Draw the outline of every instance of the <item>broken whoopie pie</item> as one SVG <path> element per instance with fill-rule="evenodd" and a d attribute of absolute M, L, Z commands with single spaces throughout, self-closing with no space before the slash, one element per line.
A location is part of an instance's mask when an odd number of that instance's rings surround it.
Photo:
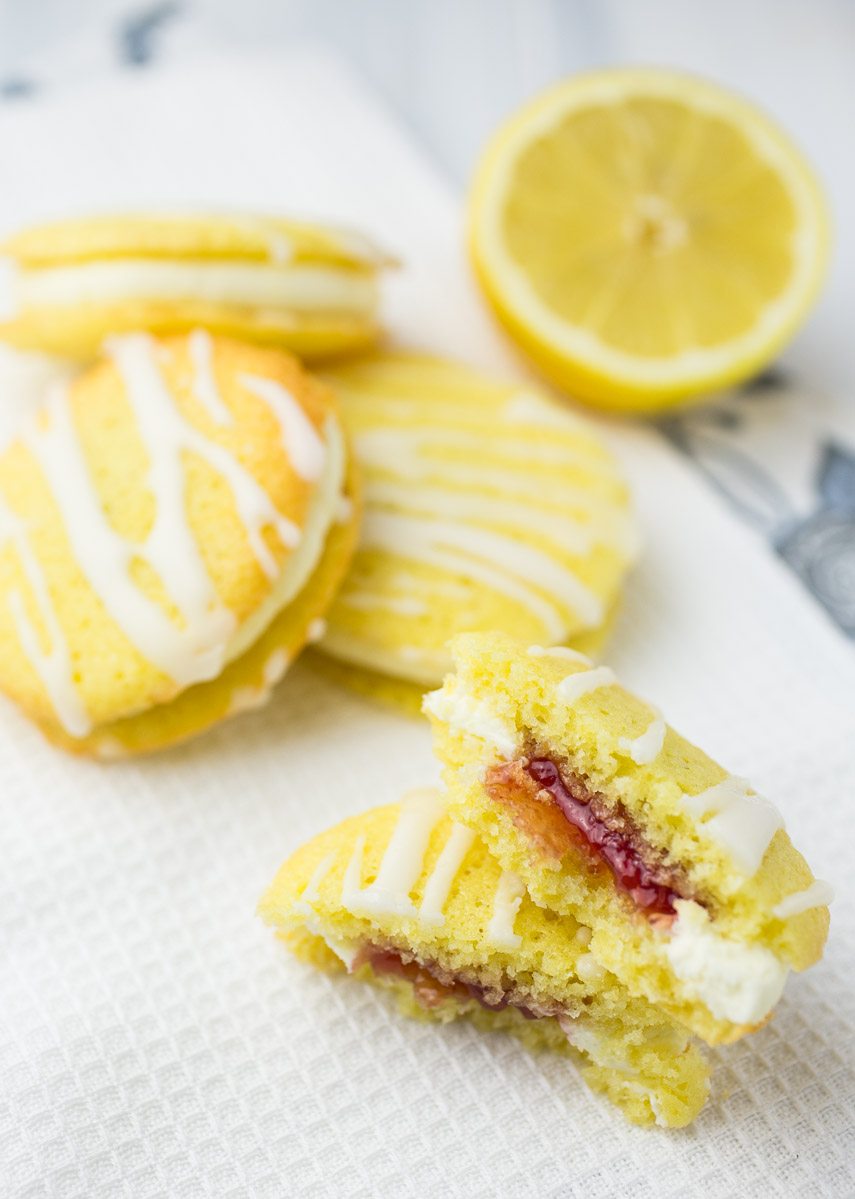
<path fill-rule="evenodd" d="M 791 969 L 801 971 L 819 959 L 827 934 L 831 888 L 816 879 L 790 841 L 777 808 L 666 725 L 659 712 L 621 686 L 608 666 L 596 667 L 573 649 L 526 646 L 503 634 L 461 634 L 452 643 L 457 671 L 425 699 L 444 773 L 450 815 L 479 834 L 502 868 L 519 876 L 537 906 L 591 928 L 590 954 L 634 995 L 647 998 L 711 1044 L 730 1042 L 767 1021 Z"/>
<path fill-rule="evenodd" d="M 259 912 L 298 956 L 325 969 L 345 971 L 392 992 L 404 1013 L 445 1023 L 464 1016 L 481 1029 L 509 1031 L 532 1050 L 551 1049 L 573 1058 L 591 1090 L 605 1094 L 631 1122 L 680 1128 L 702 1109 L 709 1089 L 709 1067 L 683 1027 L 642 997 L 632 995 L 590 950 L 591 930 L 571 916 L 559 918 L 531 901 L 518 875 L 503 869 L 471 829 L 451 819 L 437 790 L 411 791 L 402 802 L 356 815 L 308 842 L 286 862 L 259 904 Z"/>

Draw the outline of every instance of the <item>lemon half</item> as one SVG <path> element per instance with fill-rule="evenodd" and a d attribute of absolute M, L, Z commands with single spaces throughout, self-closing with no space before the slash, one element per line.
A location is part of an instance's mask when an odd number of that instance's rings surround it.
<path fill-rule="evenodd" d="M 750 376 L 773 357 L 807 314 L 823 279 L 828 256 L 828 222 L 824 200 L 810 167 L 777 126 L 745 101 L 708 82 L 664 69 L 617 69 L 573 78 L 540 95 L 501 127 L 488 146 L 476 171 L 469 207 L 469 242 L 477 274 L 502 323 L 549 377 L 595 407 L 642 412 L 664 408 Z"/>

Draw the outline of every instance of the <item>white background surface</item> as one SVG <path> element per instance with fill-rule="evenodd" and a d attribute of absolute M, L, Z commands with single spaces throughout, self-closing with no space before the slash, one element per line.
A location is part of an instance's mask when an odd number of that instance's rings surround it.
<path fill-rule="evenodd" d="M 287 851 L 331 821 L 435 775 L 426 730 L 331 689 L 298 666 L 268 709 L 159 759 L 104 769 L 54 754 L 7 705 L 0 714 L 0 824 L 4 834 L 0 911 L 0 1193 L 21 1199 L 192 1196 L 474 1196 L 851 1195 L 855 1189 L 855 936 L 850 846 L 855 769 L 853 654 L 799 585 L 654 433 L 608 426 L 635 484 L 649 543 L 610 656 L 621 676 L 664 707 L 675 724 L 776 799 L 814 868 L 838 886 L 832 937 L 824 963 L 792 983 L 769 1028 L 719 1053 L 712 1101 L 693 1128 L 677 1134 L 633 1129 L 587 1093 L 563 1061 L 530 1058 L 507 1039 L 479 1037 L 464 1027 L 439 1031 L 400 1020 L 367 988 L 322 976 L 292 961 L 251 913 L 259 893 Z M 0 197 L 2 229 L 66 208 L 178 199 L 302 209 L 358 222 L 402 253 L 408 267 L 389 289 L 389 317 L 399 337 L 497 367 L 514 365 L 483 312 L 462 261 L 456 199 L 340 70 L 312 57 L 164 72 L 100 83 L 0 109 L 0 159 L 16 164 Z M 809 342 L 836 344 L 831 325 L 819 317 Z"/>

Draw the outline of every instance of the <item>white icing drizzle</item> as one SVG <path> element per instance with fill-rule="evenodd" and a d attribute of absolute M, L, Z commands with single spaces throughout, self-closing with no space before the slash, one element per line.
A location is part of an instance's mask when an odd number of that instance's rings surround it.
<path fill-rule="evenodd" d="M 483 430 L 461 428 L 378 428 L 365 430 L 357 434 L 358 455 L 365 464 L 387 470 L 390 463 L 397 463 L 396 473 L 417 477 L 425 473 L 425 459 L 431 447 L 449 448 L 471 455 L 483 454 L 485 447 Z M 536 463 L 565 467 L 578 466 L 586 470 L 613 478 L 617 476 L 616 463 L 610 458 L 593 456 L 590 449 L 555 443 L 555 439 L 544 441 L 526 441 L 514 436 L 496 436 L 496 424 L 493 420 L 489 449 L 492 455 L 505 455 L 515 463 Z M 446 462 L 434 460 L 428 465 L 430 470 L 445 470 Z"/>
<path fill-rule="evenodd" d="M 439 926 L 444 923 L 443 908 L 448 898 L 452 885 L 463 862 L 475 839 L 474 830 L 454 822 L 448 839 L 426 883 L 418 914 L 420 923 Z"/>
<path fill-rule="evenodd" d="M 254 395 L 265 403 L 279 423 L 282 443 L 295 471 L 303 480 L 314 482 L 320 477 L 325 463 L 326 445 L 301 406 L 280 382 L 275 380 L 243 372 L 237 376 L 239 382 Z"/>
<path fill-rule="evenodd" d="M 339 596 L 340 602 L 344 605 L 351 608 L 368 611 L 381 609 L 397 615 L 408 616 L 418 616 L 426 614 L 429 610 L 427 604 L 416 596 L 412 595 L 387 595 L 380 593 L 361 591 L 352 591 Z"/>
<path fill-rule="evenodd" d="M 571 704 L 586 694 L 604 687 L 616 684 L 617 680 L 615 674 L 609 667 L 603 666 L 592 669 L 577 672 L 564 678 L 556 687 L 556 695 L 566 703 Z"/>
<path fill-rule="evenodd" d="M 402 495 L 415 488 L 416 480 L 435 480 L 424 489 L 423 502 L 438 491 L 464 496 L 463 503 L 474 502 L 472 488 L 483 487 L 494 493 L 483 501 L 500 503 L 506 513 L 516 506 L 515 522 L 524 515 L 529 525 L 554 536 L 560 525 L 563 534 L 570 527 L 577 552 L 582 552 L 583 538 L 588 545 L 607 544 L 630 559 L 636 557 L 639 546 L 638 528 L 632 515 L 613 498 L 579 486 L 565 476 L 550 477 L 543 487 L 532 487 L 531 469 L 515 469 L 509 465 L 482 465 L 480 459 L 487 445 L 494 447 L 495 421 L 492 411 L 488 419 L 476 418 L 484 431 L 452 429 L 432 430 L 438 418 L 435 403 L 419 405 L 396 399 L 389 411 L 399 419 L 408 409 L 420 428 L 414 430 L 366 428 L 354 437 L 358 457 L 369 473 L 367 488 L 379 497 L 383 486 L 399 487 L 385 494 Z M 433 445 L 459 447 L 461 435 L 472 452 L 463 460 L 433 455 Z M 550 456 L 570 467 L 579 455 L 552 444 L 548 448 Z M 377 420 L 377 399 L 372 396 L 367 405 L 367 421 Z M 348 408 L 359 407 L 360 398 L 355 392 L 347 395 Z M 591 449 L 581 455 L 581 460 L 590 464 Z M 450 420 L 459 413 L 459 406 L 451 406 Z M 514 453 L 515 462 L 522 456 L 518 448 Z"/>
<path fill-rule="evenodd" d="M 813 908 L 830 904 L 834 898 L 834 890 L 828 881 L 817 879 L 807 888 L 789 895 L 777 903 L 772 909 L 773 916 L 780 919 L 786 919 L 804 912 Z"/>
<path fill-rule="evenodd" d="M 155 343 L 143 333 L 109 340 L 104 345 L 121 376 L 151 463 L 148 481 L 157 501 L 155 524 L 147 541 L 146 555 L 157 570 L 152 551 L 160 526 L 164 527 L 164 560 L 170 558 L 165 547 L 177 555 L 179 538 L 198 558 L 198 552 L 188 524 L 184 500 L 184 478 L 181 451 L 190 451 L 207 461 L 227 482 L 257 561 L 269 579 L 276 578 L 279 569 L 262 536 L 263 529 L 272 525 L 284 546 L 294 548 L 301 539 L 300 529 L 280 513 L 265 490 L 231 453 L 208 439 L 186 420 L 158 370 L 154 357 Z M 157 572 L 175 585 L 182 574 L 183 561 L 173 558 L 175 568 Z M 175 539 L 170 542 L 170 531 L 174 531 Z"/>
<path fill-rule="evenodd" d="M 112 619 L 144 657 L 182 687 L 217 676 L 222 668 L 226 648 L 235 628 L 235 617 L 219 598 L 189 524 L 185 503 L 184 452 L 197 454 L 226 480 L 258 563 L 271 580 L 280 572 L 261 532 L 272 525 L 285 546 L 294 547 L 302 535 L 294 523 L 281 515 L 264 489 L 233 455 L 207 438 L 185 419 L 157 367 L 152 339 L 141 333 L 109 340 L 105 347 L 121 376 L 150 463 L 146 481 L 155 499 L 155 519 L 144 544 L 129 543 L 114 530 L 95 490 L 75 427 L 65 387 L 53 390 L 42 419 L 32 421 L 20 438 L 38 463 L 52 491 L 78 566 Z M 89 727 L 66 684 L 62 683 L 60 642 L 52 637 L 51 666 L 45 658 L 39 662 L 59 718 L 74 735 L 83 736 Z M 182 620 L 181 627 L 139 589 L 129 573 L 134 560 L 146 563 L 163 583 Z M 45 607 L 46 624 L 55 627 L 55 617 Z M 204 341 L 197 341 L 196 354 L 205 356 Z M 22 645 L 29 635 L 24 624 Z"/>
<path fill-rule="evenodd" d="M 366 838 L 365 834 L 359 834 L 354 843 L 354 849 L 346 867 L 343 879 L 341 901 L 343 907 L 348 908 L 347 898 L 353 896 L 358 897 L 361 892 L 362 864 Z"/>
<path fill-rule="evenodd" d="M 265 662 L 262 673 L 263 683 L 259 686 L 238 686 L 231 692 L 228 714 L 234 715 L 263 707 L 270 700 L 273 686 L 279 681 L 288 668 L 289 660 L 287 653 L 282 649 L 277 649 Z"/>
<path fill-rule="evenodd" d="M 214 424 L 227 425 L 235 424 L 233 414 L 223 400 L 218 390 L 213 368 L 213 344 L 209 333 L 201 328 L 191 331 L 188 340 L 188 348 L 194 370 L 193 391 L 196 398 L 202 405 Z"/>
<path fill-rule="evenodd" d="M 492 697 L 476 695 L 458 678 L 440 689 L 425 694 L 422 703 L 422 710 L 454 729 L 479 737 L 495 748 L 507 760 L 512 760 L 518 753 L 520 737 L 515 725 L 493 707 Z"/>
<path fill-rule="evenodd" d="M 495 896 L 493 913 L 487 931 L 487 941 L 498 948 L 515 949 L 521 945 L 523 939 L 513 931 L 515 920 L 525 892 L 525 887 L 520 877 L 510 871 L 503 871 L 500 877 Z"/>
<path fill-rule="evenodd" d="M 419 879 L 432 832 L 445 813 L 444 805 L 437 790 L 424 788 L 411 791 L 403 799 L 398 820 L 380 864 L 376 879 L 365 888 L 361 887 L 362 858 L 365 837 L 359 837 L 345 874 L 341 900 L 342 906 L 354 913 L 404 917 L 417 915 L 409 894 Z"/>
<path fill-rule="evenodd" d="M 569 570 L 541 551 L 500 533 L 453 522 L 388 512 L 366 513 L 361 547 L 379 549 L 483 581 L 524 605 L 543 622 L 551 640 L 560 640 L 567 633 L 567 622 L 560 609 L 537 592 L 536 587 L 564 604 L 588 625 L 597 625 L 603 618 L 603 602 Z"/>
<path fill-rule="evenodd" d="M 26 526 L 7 506 L 0 495 L 0 547 L 10 542 L 17 554 L 49 636 L 50 650 L 44 650 L 37 632 L 27 615 L 23 598 L 16 589 L 6 595 L 17 635 L 25 655 L 41 681 L 62 727 L 73 737 L 84 737 L 91 731 L 92 725 L 73 679 L 73 669 L 67 641 L 57 619 L 42 569 L 27 537 Z"/>
<path fill-rule="evenodd" d="M 520 529 L 527 539 L 534 533 L 545 535 L 566 551 L 580 555 L 586 555 L 598 540 L 606 540 L 605 530 L 592 523 L 583 523 L 564 513 L 548 511 L 533 503 L 475 492 L 387 479 L 367 480 L 365 487 L 365 498 L 367 506 L 388 506 L 428 516 L 489 523 L 499 522 Z"/>
<path fill-rule="evenodd" d="M 163 439 L 151 460 L 149 482 L 157 503 L 156 518 L 145 545 L 133 545 L 120 536 L 109 522 L 93 485 L 73 424 L 71 409 L 64 392 L 55 392 L 47 407 L 47 427 L 33 423 L 21 439 L 37 460 L 53 492 L 77 564 L 112 619 L 147 659 L 182 686 L 216 676 L 221 667 L 225 646 L 235 627 L 235 616 L 220 602 L 188 525 L 184 505 L 182 465 L 171 428 L 165 429 Z M 161 579 L 170 581 L 170 595 L 184 618 L 185 629 L 178 628 L 158 605 L 147 598 L 130 577 L 130 566 L 134 559 L 145 560 Z M 147 447 L 158 439 L 154 429 L 162 388 L 155 388 L 143 435 Z"/>
<path fill-rule="evenodd" d="M 266 661 L 263 670 L 263 675 L 264 683 L 269 687 L 280 681 L 288 669 L 289 663 L 289 658 L 287 652 L 281 648 L 274 651 Z"/>
<path fill-rule="evenodd" d="M 584 654 L 568 646 L 560 646 L 545 647 L 538 645 L 530 645 L 526 651 L 529 656 L 538 657 L 547 657 L 561 659 L 581 663 L 587 667 L 591 667 L 591 660 Z"/>
<path fill-rule="evenodd" d="M 311 933 L 321 938 L 332 952 L 343 962 L 349 973 L 354 969 L 362 946 L 359 941 L 336 936 L 330 929 L 326 928 L 311 906 L 302 907 L 299 901 L 293 906 L 302 913 L 305 928 Z"/>
<path fill-rule="evenodd" d="M 383 856 L 374 882 L 362 888 L 362 876 L 366 834 L 358 834 L 344 873 L 340 906 L 356 915 L 415 919 L 419 924 L 436 927 L 445 923 L 444 909 L 456 877 L 476 837 L 474 830 L 453 822 L 447 839 L 425 884 L 421 902 L 417 910 L 410 896 L 419 879 L 432 833 L 446 811 L 437 789 L 425 788 L 409 792 L 402 801 L 397 822 Z M 497 948 L 512 949 L 519 947 L 523 938 L 514 933 L 514 923 L 525 893 L 523 881 L 513 872 L 503 870 L 496 889 L 492 915 L 486 934 L 486 941 Z M 318 865 L 294 908 L 302 913 L 311 914 L 311 905 L 318 897 L 318 887 L 332 868 L 335 854 L 333 850 Z"/>
<path fill-rule="evenodd" d="M 739 870 L 751 878 L 756 872 L 776 831 L 785 827 L 782 816 L 769 800 L 751 791 L 749 781 L 733 776 L 729 776 L 721 782 L 696 795 L 683 795 L 685 809 L 698 820 L 704 834 L 728 852 Z"/>
<path fill-rule="evenodd" d="M 618 743 L 619 749 L 624 753 L 628 754 L 637 765 L 644 765 L 652 763 L 662 750 L 667 729 L 661 711 L 653 705 L 650 705 L 654 715 L 645 732 L 635 738 L 620 737 Z"/>
<path fill-rule="evenodd" d="M 483 465 L 477 460 L 468 459 L 464 461 L 428 456 L 407 456 L 404 460 L 388 455 L 384 446 L 377 446 L 374 441 L 367 441 L 376 430 L 367 430 L 354 436 L 354 442 L 358 457 L 364 467 L 380 472 L 385 476 L 403 480 L 428 479 L 439 476 L 441 483 L 464 486 L 482 486 L 504 496 L 512 495 L 524 499 L 531 499 L 532 472 L 514 473 L 508 465 Z M 565 478 L 550 480 L 549 497 L 553 503 L 566 509 L 580 510 L 594 516 L 612 502 L 605 497 L 597 495 Z M 616 507 L 609 510 L 612 516 L 626 518 L 626 512 Z M 480 448 L 483 453 L 483 439 Z"/>
<path fill-rule="evenodd" d="M 294 906 L 297 911 L 304 912 L 310 910 L 312 905 L 319 899 L 319 887 L 331 870 L 337 855 L 337 850 L 332 850 L 318 863 L 309 881 Z"/>
<path fill-rule="evenodd" d="M 109 339 L 104 346 L 121 376 L 150 460 L 148 481 L 157 502 L 155 523 L 147 541 L 146 555 L 157 570 L 153 550 L 159 535 L 163 540 L 162 554 L 165 561 L 179 550 L 178 541 L 182 541 L 182 550 L 193 554 L 204 569 L 187 520 L 184 500 L 185 482 L 181 453 L 186 450 L 201 457 L 226 480 L 233 494 L 237 509 L 258 562 L 269 578 L 276 578 L 279 569 L 261 534 L 265 527 L 272 525 L 284 545 L 294 548 L 302 538 L 299 528 L 279 512 L 265 490 L 229 451 L 208 439 L 186 420 L 161 375 L 154 358 L 155 343 L 143 333 Z M 182 560 L 176 557 L 169 562 L 174 568 L 159 573 L 175 585 L 180 582 Z"/>
<path fill-rule="evenodd" d="M 306 643 L 313 644 L 320 641 L 324 636 L 327 630 L 327 622 L 322 618 L 316 618 L 311 621 L 308 626 L 306 632 Z"/>

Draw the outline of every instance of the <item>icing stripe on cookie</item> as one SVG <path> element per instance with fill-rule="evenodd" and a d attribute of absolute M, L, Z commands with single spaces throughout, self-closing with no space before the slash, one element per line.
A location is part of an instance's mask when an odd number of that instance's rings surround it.
<path fill-rule="evenodd" d="M 525 887 L 520 877 L 510 871 L 503 871 L 500 877 L 494 900 L 494 910 L 487 931 L 486 940 L 497 948 L 510 949 L 517 949 L 522 943 L 522 937 L 514 933 L 514 923 L 525 892 Z"/>
<path fill-rule="evenodd" d="M 556 605 L 536 600 L 535 587 L 572 609 L 586 624 L 595 625 L 603 619 L 603 602 L 568 569 L 542 552 L 504 534 L 469 525 L 397 513 L 375 511 L 366 514 L 362 537 L 362 548 L 379 548 L 408 559 L 445 567 L 455 573 L 483 578 L 482 564 L 487 564 L 494 574 L 489 584 L 525 605 L 542 619 L 547 606 L 553 610 L 547 619 L 552 639 L 559 640 L 567 625 Z M 449 557 L 454 558 L 454 565 L 449 565 Z M 504 581 L 497 584 L 496 574 Z"/>
<path fill-rule="evenodd" d="M 604 687 L 614 685 L 617 681 L 614 672 L 608 667 L 603 666 L 588 670 L 579 671 L 564 678 L 556 687 L 556 695 L 566 703 L 571 704 L 586 694 Z"/>
<path fill-rule="evenodd" d="M 359 433 L 356 440 L 359 456 L 366 465 L 382 468 L 391 463 L 397 463 L 399 472 L 416 476 L 424 471 L 432 447 L 439 447 L 477 456 L 485 452 L 483 430 L 458 428 L 391 428 L 366 430 Z M 575 466 L 595 474 L 601 474 L 610 479 L 618 479 L 616 464 L 610 458 L 593 456 L 589 450 L 563 444 L 558 446 L 552 439 L 527 441 L 514 436 L 498 437 L 494 421 L 488 450 L 491 455 L 508 457 L 517 467 L 551 465 L 566 468 Z"/>
<path fill-rule="evenodd" d="M 267 577 L 274 580 L 280 569 L 264 538 L 264 530 L 273 526 L 283 544 L 293 549 L 301 539 L 301 530 L 279 512 L 267 492 L 229 451 L 209 439 L 185 419 L 155 360 L 155 343 L 143 333 L 110 340 L 105 347 L 123 381 L 149 461 L 147 483 L 155 499 L 155 520 L 144 544 L 128 542 L 116 532 L 100 502 L 78 437 L 65 388 L 54 390 L 43 418 L 31 422 L 21 439 L 36 459 L 52 492 L 79 568 L 114 622 L 145 658 L 182 687 L 217 676 L 222 668 L 226 646 L 235 629 L 235 617 L 220 601 L 189 523 L 185 500 L 186 483 L 183 456 L 188 450 L 204 460 L 227 482 L 254 554 Z M 304 472 L 313 472 L 326 447 L 312 429 L 313 440 L 278 395 L 276 408 L 271 407 Z M 49 668 L 45 658 L 33 662 L 47 686 L 60 720 L 76 736 L 84 735 L 89 726 L 73 708 L 70 690 L 59 681 L 58 657 Z M 134 560 L 145 562 L 163 583 L 183 622 L 180 628 L 157 603 L 149 599 L 130 577 Z M 211 364 L 205 333 L 195 340 L 196 389 L 212 413 L 217 408 L 212 378 L 204 380 Z M 46 624 L 56 620 L 52 609 L 45 608 Z M 18 622 L 23 642 L 28 636 L 25 625 Z M 26 539 L 22 534 L 16 538 L 20 550 Z"/>
<path fill-rule="evenodd" d="M 698 821 L 704 834 L 723 848 L 748 878 L 755 874 L 775 833 L 784 827 L 783 817 L 770 801 L 752 791 L 747 780 L 729 775 L 721 782 L 695 795 L 683 795 L 683 805 Z"/>
<path fill-rule="evenodd" d="M 418 914 L 420 922 L 433 925 L 441 925 L 444 921 L 443 908 L 455 879 L 465 858 L 475 839 L 474 830 L 454 822 L 449 837 L 425 886 Z"/>
<path fill-rule="evenodd" d="M 210 417 L 216 424 L 229 425 L 234 423 L 233 415 L 223 400 L 218 390 L 213 368 L 213 345 L 211 337 L 205 330 L 196 329 L 188 336 L 188 349 L 194 369 L 193 388 L 195 397 L 203 406 Z"/>
<path fill-rule="evenodd" d="M 25 524 L 15 516 L 0 496 L 0 547 L 11 542 L 16 551 L 50 639 L 50 650 L 44 650 L 37 632 L 28 617 L 23 599 L 17 590 L 9 591 L 7 598 L 19 640 L 26 656 L 42 683 L 61 725 L 73 737 L 84 737 L 90 732 L 92 725 L 73 680 L 73 670 L 67 642 L 57 619 L 42 569 L 27 537 Z"/>
<path fill-rule="evenodd" d="M 365 501 L 368 506 L 382 506 L 426 516 L 481 522 L 488 524 L 501 523 L 519 529 L 526 537 L 533 532 L 547 537 L 568 552 L 586 555 L 598 541 L 599 533 L 594 526 L 574 519 L 565 514 L 538 509 L 518 500 L 510 500 L 481 493 L 401 481 L 377 479 L 368 481 L 365 486 Z"/>
<path fill-rule="evenodd" d="M 667 729 L 661 711 L 652 705 L 653 718 L 647 729 L 642 734 L 635 738 L 620 737 L 618 744 L 620 750 L 628 755 L 638 765 L 644 765 L 652 763 L 662 750 Z"/>
<path fill-rule="evenodd" d="M 341 900 L 342 906 L 356 914 L 365 913 L 390 916 L 416 916 L 416 910 L 410 898 L 410 892 L 418 881 L 432 832 L 446 811 L 437 791 L 430 789 L 419 789 L 409 793 L 402 801 L 399 818 L 383 857 L 375 880 L 365 888 L 361 887 L 362 859 L 365 837 L 358 838 L 345 874 Z"/>
<path fill-rule="evenodd" d="M 326 449 L 325 443 L 304 411 L 291 394 L 278 381 L 243 372 L 237 376 L 239 382 L 255 396 L 263 401 L 279 423 L 283 447 L 295 471 L 302 479 L 312 482 L 317 480 L 322 473 L 325 461 Z"/>
<path fill-rule="evenodd" d="M 808 887 L 800 891 L 792 893 L 781 900 L 772 909 L 772 914 L 779 919 L 786 919 L 800 914 L 813 908 L 830 904 L 834 898 L 834 890 L 828 881 L 817 879 Z"/>
<path fill-rule="evenodd" d="M 311 910 L 311 906 L 319 899 L 319 887 L 332 868 L 337 854 L 337 850 L 332 850 L 319 862 L 306 886 L 301 893 L 298 901 L 294 905 L 295 910 L 304 913 Z"/>

